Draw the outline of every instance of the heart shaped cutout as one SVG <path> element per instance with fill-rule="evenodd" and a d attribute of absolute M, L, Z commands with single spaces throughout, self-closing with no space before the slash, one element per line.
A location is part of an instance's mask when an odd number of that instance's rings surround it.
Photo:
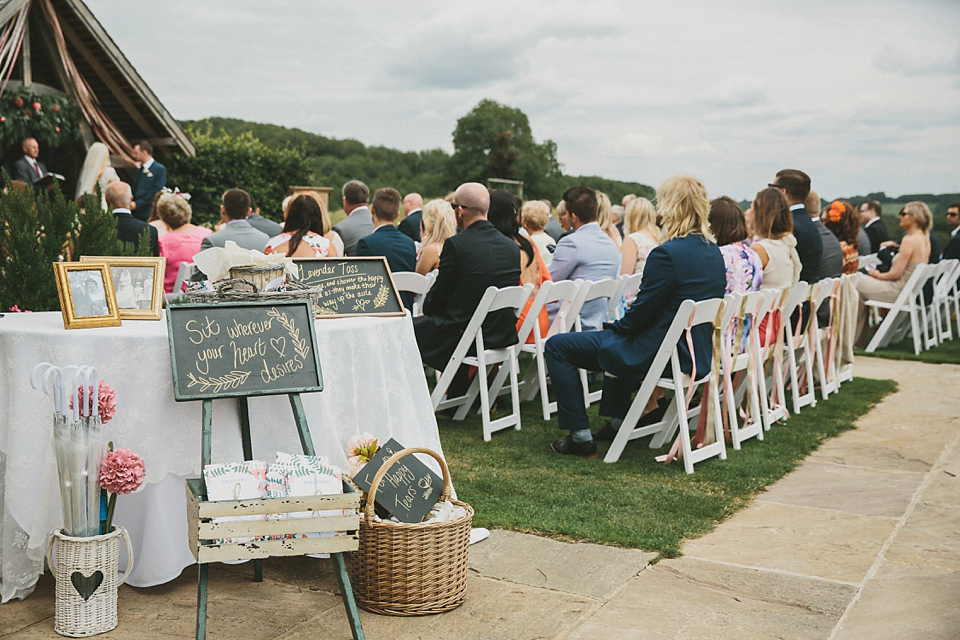
<path fill-rule="evenodd" d="M 97 570 L 89 576 L 85 576 L 77 570 L 71 574 L 71 582 L 78 593 L 86 602 L 93 595 L 102 583 L 104 576 L 102 572 Z"/>
<path fill-rule="evenodd" d="M 285 338 L 281 336 L 282 337 L 276 338 L 271 338 L 270 343 L 272 347 L 281 357 L 284 356 L 285 346 Z"/>

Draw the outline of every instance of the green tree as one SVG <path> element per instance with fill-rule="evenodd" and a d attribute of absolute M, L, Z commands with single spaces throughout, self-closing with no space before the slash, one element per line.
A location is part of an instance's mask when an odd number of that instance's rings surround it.
<path fill-rule="evenodd" d="M 149 228 L 145 230 L 136 244 L 122 241 L 118 238 L 116 217 L 110 211 L 103 209 L 98 186 L 97 194 L 85 194 L 83 207 L 79 212 L 79 226 L 74 244 L 73 258 L 78 259 L 82 256 L 122 256 L 151 257 Z"/>
<path fill-rule="evenodd" d="M 562 176 L 556 156 L 556 145 L 550 139 L 538 144 L 533 138 L 528 118 L 521 110 L 484 99 L 459 120 L 453 133 L 454 152 L 449 165 L 452 184 L 470 181 L 485 183 L 488 178 L 516 179 L 524 181 L 524 195 L 528 198 L 554 197 Z"/>
<path fill-rule="evenodd" d="M 193 223 L 211 224 L 219 221 L 221 196 L 224 191 L 233 188 L 241 188 L 250 193 L 266 216 L 278 219 L 281 203 L 290 185 L 309 184 L 311 172 L 300 148 L 270 148 L 247 131 L 234 135 L 214 130 L 211 123 L 204 129 L 187 129 L 198 149 L 195 157 L 177 154 L 168 156 L 168 184 L 192 195 L 190 202 L 193 212 Z"/>

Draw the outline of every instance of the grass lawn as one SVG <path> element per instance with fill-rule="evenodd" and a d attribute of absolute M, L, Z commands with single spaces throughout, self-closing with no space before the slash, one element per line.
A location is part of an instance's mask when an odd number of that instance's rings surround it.
<path fill-rule="evenodd" d="M 479 414 L 460 422 L 438 415 L 441 439 L 459 497 L 475 508 L 474 526 L 492 527 L 544 534 L 561 539 L 581 540 L 659 552 L 662 557 L 677 557 L 683 540 L 704 534 L 750 501 L 757 493 L 789 472 L 824 440 L 854 427 L 855 420 L 897 387 L 891 380 L 856 379 L 843 385 L 841 392 L 772 428 L 762 443 L 752 439 L 738 452 L 729 448 L 726 462 L 715 458 L 698 464 L 693 475 L 685 474 L 680 460 L 667 466 L 654 462 L 654 456 L 664 452 L 649 449 L 649 439 L 630 441 L 618 463 L 606 464 L 601 459 L 608 445 L 600 444 L 600 458 L 580 459 L 559 456 L 548 449 L 551 441 L 564 435 L 557 428 L 555 420 L 543 422 L 538 402 L 523 403 L 522 431 L 507 430 L 495 433 L 491 442 L 483 442 Z M 590 409 L 594 428 L 601 426 L 595 405 Z"/>
<path fill-rule="evenodd" d="M 862 350 L 855 350 L 856 355 L 902 360 L 912 360 L 935 364 L 960 364 L 960 339 L 954 336 L 954 339 L 941 344 L 931 350 L 921 351 L 920 355 L 915 355 L 912 338 L 905 339 L 900 342 L 878 350 L 872 353 L 868 353 Z"/>

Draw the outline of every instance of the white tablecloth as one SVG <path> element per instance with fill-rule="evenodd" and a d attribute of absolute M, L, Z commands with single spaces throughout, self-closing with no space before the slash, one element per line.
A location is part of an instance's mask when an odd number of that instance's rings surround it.
<path fill-rule="evenodd" d="M 142 455 L 146 466 L 146 485 L 136 493 L 118 498 L 115 522 L 131 531 L 136 564 L 127 584 L 150 587 L 173 579 L 194 560 L 187 547 L 184 477 L 199 477 L 201 449 L 201 401 L 175 403 L 165 321 L 124 321 L 122 327 L 65 331 L 60 313 L 6 314 L 0 320 L 0 544 L 0 595 L 3 601 L 29 594 L 43 568 L 42 559 L 49 532 L 61 525 L 62 517 L 52 440 L 53 398 L 29 386 L 29 373 L 39 361 L 62 366 L 86 364 L 98 367 L 101 379 L 115 388 L 118 401 L 116 416 L 104 426 L 104 439 Z M 405 446 L 423 446 L 442 453 L 436 423 L 409 316 L 398 318 L 317 319 L 315 326 L 325 391 L 301 395 L 316 452 L 347 471 L 344 448 L 349 437 L 367 430 L 384 442 L 392 436 Z M 276 451 L 301 452 L 300 443 L 287 396 L 249 398 L 254 457 L 271 461 Z M 212 462 L 242 460 L 237 399 L 214 401 Z"/>

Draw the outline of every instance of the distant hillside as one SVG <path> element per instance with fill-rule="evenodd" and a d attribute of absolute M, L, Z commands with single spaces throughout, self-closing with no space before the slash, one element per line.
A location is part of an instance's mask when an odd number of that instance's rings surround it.
<path fill-rule="evenodd" d="M 332 187 L 331 209 L 337 208 L 341 199 L 340 187 L 350 179 L 359 179 L 368 185 L 372 191 L 382 186 L 392 186 L 404 194 L 415 190 L 428 198 L 444 196 L 456 187 L 449 178 L 448 166 L 451 156 L 441 148 L 416 152 L 405 152 L 382 146 L 368 146 L 356 140 L 331 138 L 298 129 L 231 118 L 212 117 L 202 120 L 181 122 L 183 126 L 205 131 L 209 127 L 214 133 L 234 136 L 249 132 L 266 146 L 276 149 L 293 149 L 302 154 L 313 174 L 313 185 Z M 583 184 L 603 191 L 617 204 L 627 193 L 635 193 L 653 199 L 654 188 L 641 183 L 610 180 L 596 176 L 572 176 L 564 175 L 552 191 L 545 195 L 525 193 L 526 197 L 547 197 L 556 202 L 568 186 Z"/>

